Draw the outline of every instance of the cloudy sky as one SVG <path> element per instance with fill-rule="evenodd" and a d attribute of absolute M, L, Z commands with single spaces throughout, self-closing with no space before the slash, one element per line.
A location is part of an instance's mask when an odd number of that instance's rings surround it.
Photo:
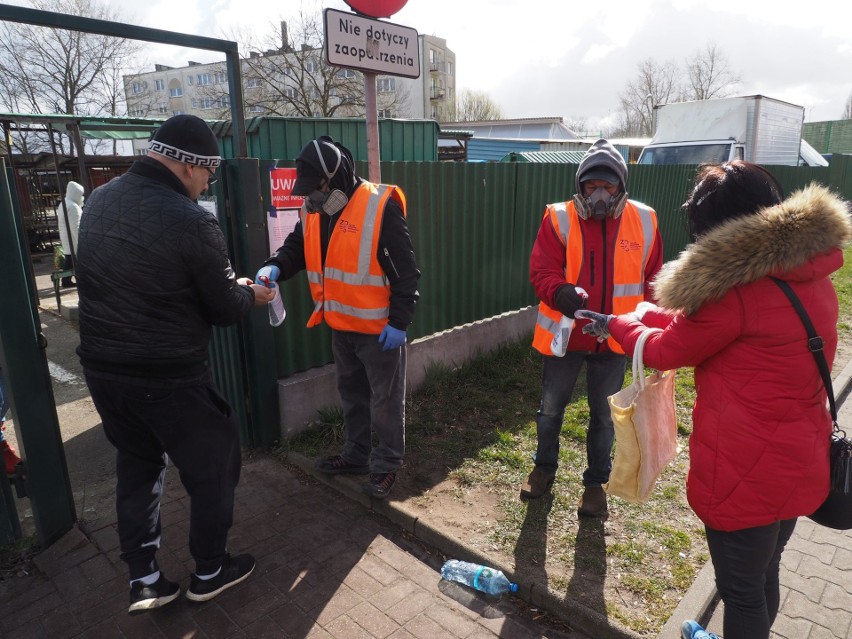
<path fill-rule="evenodd" d="M 613 0 L 579 3 L 568 0 L 411 0 L 391 21 L 447 40 L 448 47 L 456 53 L 458 87 L 486 91 L 508 117 L 562 116 L 567 119 L 584 118 L 590 126 L 604 125 L 618 111 L 618 93 L 636 76 L 637 64 L 647 59 L 682 63 L 707 43 L 715 43 L 726 56 L 732 69 L 742 77 L 739 95 L 762 94 L 805 106 L 806 121 L 838 119 L 852 90 L 852 3 L 835 0 Z M 294 19 L 299 10 L 320 12 L 325 7 L 349 10 L 341 0 L 110 0 L 128 22 L 155 28 L 221 38 L 233 33 L 232 24 L 263 32 L 282 19 Z M 146 56 L 149 63 L 183 65 L 190 59 L 205 62 L 215 60 L 216 54 L 149 45 Z"/>

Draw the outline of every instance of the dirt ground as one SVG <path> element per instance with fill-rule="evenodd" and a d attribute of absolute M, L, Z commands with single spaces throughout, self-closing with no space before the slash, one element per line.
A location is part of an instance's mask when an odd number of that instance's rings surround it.
<path fill-rule="evenodd" d="M 551 494 L 537 501 L 523 502 L 518 497 L 519 482 L 500 479 L 472 484 L 433 454 L 408 454 L 395 491 L 395 498 L 403 500 L 406 510 L 492 559 L 491 564 L 511 570 L 518 579 L 547 581 L 552 594 L 570 599 L 645 636 L 655 636 L 709 557 L 702 525 L 685 500 L 685 479 L 688 468 L 688 435 L 680 435 L 678 455 L 660 479 L 649 503 L 638 507 L 616 498 L 609 498 L 610 516 L 605 522 L 577 518 L 575 504 L 583 487 L 558 474 Z M 833 375 L 840 373 L 852 356 L 852 335 L 845 333 L 838 346 Z M 467 471 L 477 473 L 475 460 Z M 660 590 L 661 582 L 676 585 Z M 679 418 L 691 425 L 686 415 Z M 553 509 L 555 501 L 563 506 Z"/>

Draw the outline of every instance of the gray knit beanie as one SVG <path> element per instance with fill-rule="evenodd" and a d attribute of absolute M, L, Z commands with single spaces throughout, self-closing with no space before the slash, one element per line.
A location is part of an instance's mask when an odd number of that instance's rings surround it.
<path fill-rule="evenodd" d="M 598 139 L 589 149 L 579 164 L 575 179 L 575 192 L 580 194 L 582 182 L 592 179 L 602 179 L 612 182 L 613 177 L 617 179 L 621 192 L 626 192 L 626 187 L 628 171 L 627 165 L 619 152 L 605 139 Z"/>

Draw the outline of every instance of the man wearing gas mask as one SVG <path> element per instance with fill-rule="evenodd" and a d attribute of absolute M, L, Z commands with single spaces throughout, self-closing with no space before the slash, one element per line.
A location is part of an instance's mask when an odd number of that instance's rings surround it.
<path fill-rule="evenodd" d="M 305 198 L 298 223 L 282 245 L 257 272 L 256 281 L 287 280 L 305 268 L 315 306 L 307 325 L 311 328 L 324 320 L 332 329 L 332 348 L 344 417 L 345 444 L 340 454 L 316 460 L 316 469 L 327 474 L 369 474 L 369 480 L 362 485 L 365 494 L 383 500 L 392 488 L 404 455 L 406 355 L 406 330 L 412 320 L 418 297 L 417 283 L 420 277 L 406 221 L 406 202 L 402 190 L 395 186 L 370 183 L 355 175 L 352 152 L 326 135 L 307 143 L 296 160 L 297 178 L 291 193 Z M 371 446 L 371 429 L 377 434 L 377 447 Z"/>
<path fill-rule="evenodd" d="M 577 509 L 580 516 L 606 518 L 608 511 L 604 486 L 609 479 L 614 431 L 607 398 L 622 388 L 627 361 L 620 346 L 611 340 L 599 342 L 594 336 L 585 334 L 573 319 L 575 310 L 586 308 L 604 313 L 632 312 L 640 301 L 651 300 L 650 282 L 662 265 L 663 250 L 655 212 L 646 205 L 626 198 L 627 166 L 620 153 L 605 139 L 595 142 L 580 162 L 575 179 L 576 193 L 572 200 L 547 205 L 530 258 L 530 278 L 540 302 L 532 346 L 543 354 L 542 399 L 537 415 L 537 449 L 534 468 L 520 490 L 521 498 L 538 499 L 551 488 L 558 468 L 559 440 L 565 410 L 582 367 L 585 362 L 590 417 L 586 437 L 587 466 L 583 474 L 584 490 Z"/>

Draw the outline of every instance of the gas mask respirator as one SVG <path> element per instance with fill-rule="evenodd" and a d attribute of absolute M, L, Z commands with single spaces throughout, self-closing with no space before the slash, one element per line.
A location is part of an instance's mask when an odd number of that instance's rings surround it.
<path fill-rule="evenodd" d="M 341 211 L 348 204 L 348 197 L 344 192 L 338 189 L 331 189 L 327 191 L 316 189 L 308 195 L 305 201 L 306 210 L 310 213 L 324 213 L 332 217 Z M 330 169 L 324 158 L 318 141 L 314 139 L 313 143 L 319 163 L 327 179 L 327 184 L 331 184 L 332 179 L 337 173 L 342 161 L 341 151 L 332 145 L 324 145 L 336 154 L 336 165 Z"/>
<path fill-rule="evenodd" d="M 604 187 L 599 187 L 589 196 L 587 196 L 586 201 L 591 217 L 599 220 L 605 218 L 610 208 L 613 198 Z"/>
<path fill-rule="evenodd" d="M 612 195 L 603 187 L 598 187 L 591 195 L 584 197 L 579 194 L 574 196 L 574 203 L 577 211 L 581 218 L 586 219 L 602 220 L 608 217 L 616 218 L 619 217 L 627 200 L 627 194 L 623 192 Z"/>
<path fill-rule="evenodd" d="M 307 196 L 305 203 L 306 208 L 309 213 L 324 213 L 330 216 L 333 216 L 342 210 L 348 202 L 348 197 L 341 190 L 336 189 L 329 191 L 316 190 Z"/>

